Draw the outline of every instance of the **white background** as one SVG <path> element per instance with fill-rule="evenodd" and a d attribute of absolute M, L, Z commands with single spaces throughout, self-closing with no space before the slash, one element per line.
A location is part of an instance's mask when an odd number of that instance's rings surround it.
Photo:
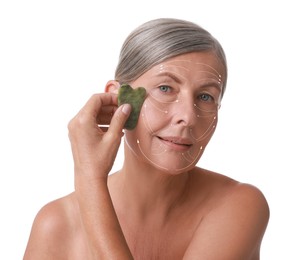
<path fill-rule="evenodd" d="M 240 181 L 250 183 L 260 188 L 268 200 L 272 216 L 262 244 L 261 260 L 295 259 L 294 244 L 294 198 L 293 177 L 295 173 L 294 160 L 294 70 L 295 52 L 294 30 L 295 18 L 291 1 L 218 1 L 203 0 L 185 1 L 111 1 L 28 0 L 24 1 L 6 0 L 0 2 L 0 175 L 0 259 L 13 260 L 22 259 L 33 220 L 38 210 L 49 201 L 65 195 L 73 190 L 73 165 L 67 133 L 67 123 L 93 93 L 103 91 L 106 82 L 113 77 L 121 44 L 129 32 L 145 21 L 160 17 L 171 17 L 187 19 L 197 23 L 209 30 L 222 44 L 227 54 L 229 70 L 228 86 L 222 105 L 217 130 L 199 165 L 227 175 Z M 120 153 L 114 167 L 119 167 L 123 157 Z"/>

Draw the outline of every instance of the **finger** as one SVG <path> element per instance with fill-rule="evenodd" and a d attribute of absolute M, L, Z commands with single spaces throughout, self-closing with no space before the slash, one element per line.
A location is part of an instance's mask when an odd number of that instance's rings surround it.
<path fill-rule="evenodd" d="M 83 116 L 88 118 L 89 120 L 93 120 L 93 119 L 97 120 L 97 118 L 101 111 L 103 107 L 108 106 L 117 106 L 118 102 L 116 94 L 108 93 L 104 93 L 100 94 L 94 94 L 87 102 L 81 110 L 79 114 L 83 114 Z"/>
<path fill-rule="evenodd" d="M 115 113 L 111 121 L 108 131 L 105 135 L 105 138 L 109 138 L 116 139 L 120 142 L 120 140 L 122 136 L 122 131 L 124 127 L 124 125 L 128 118 L 130 114 L 131 110 L 131 105 L 129 104 L 124 104 L 118 108 Z"/>
<path fill-rule="evenodd" d="M 109 151 L 109 156 L 114 159 L 117 153 L 118 149 L 120 145 L 121 139 L 123 135 L 123 127 L 129 116 L 131 111 L 131 105 L 129 104 L 124 104 L 118 108 L 115 113 L 111 121 L 108 131 L 104 134 L 103 138 L 104 146 L 107 151 Z"/>
<path fill-rule="evenodd" d="M 97 124 L 110 124 L 112 118 L 114 114 L 118 107 L 116 106 L 105 106 L 107 107 L 102 107 L 100 112 L 98 116 L 97 114 L 97 121 L 96 119 Z"/>

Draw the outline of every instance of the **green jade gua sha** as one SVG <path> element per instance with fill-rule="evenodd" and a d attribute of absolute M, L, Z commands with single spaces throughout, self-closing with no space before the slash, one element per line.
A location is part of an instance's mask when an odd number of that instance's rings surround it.
<path fill-rule="evenodd" d="M 118 94 L 118 106 L 122 105 L 127 103 L 131 105 L 132 109 L 131 113 L 124 126 L 125 129 L 130 130 L 134 129 L 136 127 L 138 120 L 141 108 L 145 99 L 146 93 L 146 89 L 142 87 L 139 87 L 134 89 L 128 84 L 122 84 L 119 89 Z"/>

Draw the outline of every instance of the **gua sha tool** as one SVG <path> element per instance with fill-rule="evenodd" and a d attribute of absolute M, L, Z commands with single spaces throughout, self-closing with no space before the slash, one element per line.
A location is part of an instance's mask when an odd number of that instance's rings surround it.
<path fill-rule="evenodd" d="M 128 84 L 122 84 L 119 89 L 118 94 L 118 104 L 119 106 L 126 103 L 130 104 L 132 108 L 131 113 L 124 126 L 125 129 L 130 130 L 134 129 L 136 127 L 138 120 L 141 108 L 145 99 L 146 95 L 146 89 L 142 87 L 139 87 L 134 89 Z"/>

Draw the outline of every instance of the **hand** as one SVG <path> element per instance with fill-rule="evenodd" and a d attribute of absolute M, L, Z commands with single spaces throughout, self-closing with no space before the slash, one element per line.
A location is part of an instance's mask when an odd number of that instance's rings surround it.
<path fill-rule="evenodd" d="M 69 123 L 68 128 L 74 161 L 75 171 L 75 193 L 79 207 L 79 211 L 85 232 L 88 241 L 89 249 L 92 255 L 92 259 L 133 259 L 129 249 L 114 209 L 107 185 L 107 176 L 113 165 L 123 134 L 122 130 L 127 119 L 131 111 L 131 105 L 125 104 L 118 108 L 117 95 L 108 93 L 94 94 L 79 112 Z M 109 125 L 109 127 L 102 127 L 99 125 Z"/>
<path fill-rule="evenodd" d="M 69 137 L 71 144 L 74 161 L 75 171 L 75 178 L 79 175 L 84 178 L 89 176 L 90 180 L 100 178 L 107 178 L 108 174 L 112 167 L 123 135 L 122 131 L 125 123 L 130 113 L 131 105 L 125 104 L 118 108 L 117 95 L 109 93 L 94 94 L 79 112 L 68 124 L 69 133 Z M 100 127 L 100 125 L 109 125 L 109 127 Z"/>

